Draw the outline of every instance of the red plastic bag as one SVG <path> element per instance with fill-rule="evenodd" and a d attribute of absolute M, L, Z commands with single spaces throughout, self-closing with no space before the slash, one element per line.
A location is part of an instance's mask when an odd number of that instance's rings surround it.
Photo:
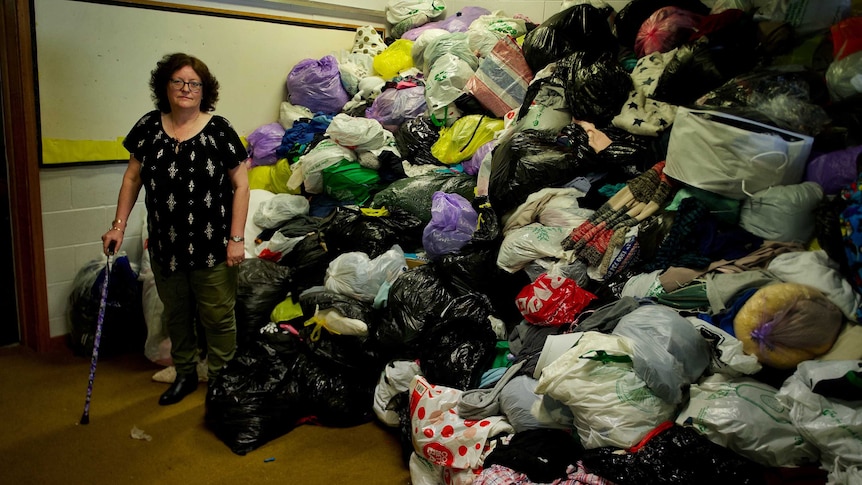
<path fill-rule="evenodd" d="M 862 17 L 849 17 L 835 24 L 830 28 L 832 39 L 834 60 L 838 61 L 849 55 L 862 50 Z"/>
<path fill-rule="evenodd" d="M 516 298 L 516 304 L 520 312 L 529 323 L 541 326 L 558 326 L 574 321 L 575 317 L 589 305 L 597 296 L 579 286 L 574 280 L 561 276 L 553 276 L 543 273 L 533 282 L 523 288 Z"/>

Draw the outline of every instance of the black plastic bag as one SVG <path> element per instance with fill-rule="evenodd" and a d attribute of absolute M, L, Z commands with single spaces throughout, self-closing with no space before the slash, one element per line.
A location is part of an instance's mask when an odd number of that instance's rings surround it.
<path fill-rule="evenodd" d="M 423 374 L 430 382 L 462 390 L 478 389 L 483 373 L 489 369 L 496 355 L 496 336 L 491 327 L 488 317 L 492 311 L 491 304 L 485 295 L 474 293 L 458 297 L 451 301 L 438 316 L 430 318 L 423 329 L 421 337 L 413 342 Z"/>
<path fill-rule="evenodd" d="M 583 176 L 598 168 L 594 151 L 587 145 L 568 147 L 557 142 L 556 136 L 535 130 L 522 130 L 496 147 L 492 155 L 491 172 L 489 179 L 489 198 L 494 209 L 501 217 L 524 202 L 530 194 L 547 187 L 560 187 L 578 176 Z"/>
<path fill-rule="evenodd" d="M 532 72 L 536 73 L 548 65 L 576 51 L 589 50 L 606 50 L 616 54 L 618 50 L 618 43 L 610 28 L 609 17 L 614 13 L 611 7 L 599 9 L 589 4 L 579 4 L 564 10 L 550 17 L 525 36 L 523 43 L 524 57 Z"/>
<path fill-rule="evenodd" d="M 293 388 L 301 403 L 305 419 L 324 426 L 352 426 L 371 421 L 374 415 L 372 406 L 374 391 L 381 372 L 389 358 L 381 355 L 373 338 L 367 337 L 334 334 L 323 328 L 305 326 L 299 329 L 295 337 L 300 343 L 301 353 L 291 366 L 291 378 L 294 382 Z M 367 321 L 373 324 L 373 320 L 368 317 Z"/>
<path fill-rule="evenodd" d="M 205 403 L 205 422 L 208 428 L 236 454 L 244 455 L 295 428 L 305 413 L 294 380 L 294 364 L 301 354 L 295 345 L 273 345 L 262 340 L 252 341 L 247 349 L 237 352 L 235 358 L 224 367 L 216 378 L 208 384 L 208 391 Z"/>
<path fill-rule="evenodd" d="M 752 70 L 757 62 L 757 51 L 756 24 L 749 14 L 736 21 L 694 41 L 679 47 L 672 58 L 665 66 L 657 82 L 652 98 L 676 105 L 690 105 L 696 103 L 697 99 L 722 85 L 736 76 Z"/>
<path fill-rule="evenodd" d="M 401 124 L 394 134 L 395 143 L 403 159 L 413 164 L 419 165 L 423 164 L 438 165 L 443 165 L 431 152 L 431 148 L 437 141 L 440 135 L 438 127 L 434 125 L 430 118 L 425 116 L 420 116 L 409 119 Z"/>
<path fill-rule="evenodd" d="M 323 284 L 326 269 L 336 255 L 328 251 L 319 230 L 306 236 L 288 253 L 282 257 L 278 264 L 290 268 L 292 276 L 288 286 L 289 292 L 294 295 L 298 295 L 306 289 Z"/>
<path fill-rule="evenodd" d="M 138 280 L 138 275 L 131 265 L 127 256 L 121 256 L 114 259 L 108 283 L 108 291 L 99 348 L 100 355 L 105 357 L 133 352 L 142 352 L 147 336 L 147 328 L 143 312 L 142 293 L 142 282 Z M 93 351 L 101 302 L 101 290 L 105 280 L 107 267 L 106 260 L 94 260 L 78 270 L 69 299 L 69 320 L 72 328 L 68 336 L 68 343 L 74 354 L 80 356 L 91 356 Z"/>
<path fill-rule="evenodd" d="M 446 284 L 436 264 L 423 264 L 399 275 L 391 285 L 389 292 L 385 314 L 382 316 L 380 324 L 374 331 L 376 340 L 385 348 L 397 352 L 407 352 L 407 346 L 417 339 L 428 321 L 439 316 L 449 303 L 456 295 Z"/>
<path fill-rule="evenodd" d="M 242 347 L 257 339 L 261 329 L 270 322 L 270 316 L 274 308 L 288 296 L 290 285 L 291 269 L 274 262 L 257 258 L 249 258 L 239 266 L 238 283 L 235 309 L 237 324 L 237 347 Z"/>
<path fill-rule="evenodd" d="M 672 424 L 652 437 L 637 451 L 622 453 L 616 447 L 600 447 L 586 450 L 582 457 L 583 466 L 589 472 L 622 485 L 663 484 L 686 485 L 696 484 L 701 485 L 752 485 L 765 483 L 764 470 L 761 466 L 722 446 L 714 443 L 690 427 Z"/>
<path fill-rule="evenodd" d="M 557 62 L 557 70 L 554 75 L 562 77 L 565 82 L 565 91 L 570 111 L 574 119 L 590 122 L 599 126 L 608 125 L 615 116 L 619 114 L 623 105 L 628 100 L 633 87 L 632 78 L 617 60 L 616 54 L 607 51 L 595 50 L 585 50 L 572 53 Z"/>
<path fill-rule="evenodd" d="M 383 254 L 397 244 L 408 252 L 421 247 L 422 232 L 425 224 L 416 216 L 397 207 L 388 208 L 389 213 L 385 215 L 370 215 L 358 209 L 346 207 L 339 207 L 322 224 L 321 229 L 327 250 L 336 256 L 348 252 L 363 252 L 373 259 Z"/>

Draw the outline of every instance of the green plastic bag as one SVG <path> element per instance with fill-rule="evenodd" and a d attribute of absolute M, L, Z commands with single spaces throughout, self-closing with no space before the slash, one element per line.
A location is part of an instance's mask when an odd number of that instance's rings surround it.
<path fill-rule="evenodd" d="M 322 170 L 324 191 L 328 195 L 338 200 L 363 205 L 370 197 L 372 190 L 377 187 L 380 177 L 376 170 L 364 167 L 357 162 L 343 160 Z"/>

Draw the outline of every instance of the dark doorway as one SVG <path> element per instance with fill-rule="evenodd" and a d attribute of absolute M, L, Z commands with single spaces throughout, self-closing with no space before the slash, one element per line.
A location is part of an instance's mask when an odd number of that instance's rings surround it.
<path fill-rule="evenodd" d="M 16 287 L 14 279 L 14 275 L 10 203 L 9 188 L 8 167 L 5 142 L 6 138 L 6 128 L 4 124 L 5 116 L 0 116 L 0 130 L 4 134 L 0 139 L 0 276 L 4 293 L 0 310 L 0 346 L 20 343 L 20 333 L 17 308 Z M 3 92 L 2 86 L 3 80 L 0 76 L 0 97 Z M 0 112 L 4 105 L 0 98 Z"/>

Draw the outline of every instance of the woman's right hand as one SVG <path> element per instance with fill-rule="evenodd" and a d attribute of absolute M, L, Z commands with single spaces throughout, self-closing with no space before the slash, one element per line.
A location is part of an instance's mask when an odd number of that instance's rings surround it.
<path fill-rule="evenodd" d="M 103 251 L 105 255 L 112 255 L 118 252 L 122 244 L 124 234 L 123 230 L 116 227 L 112 227 L 101 237 L 103 244 Z"/>

